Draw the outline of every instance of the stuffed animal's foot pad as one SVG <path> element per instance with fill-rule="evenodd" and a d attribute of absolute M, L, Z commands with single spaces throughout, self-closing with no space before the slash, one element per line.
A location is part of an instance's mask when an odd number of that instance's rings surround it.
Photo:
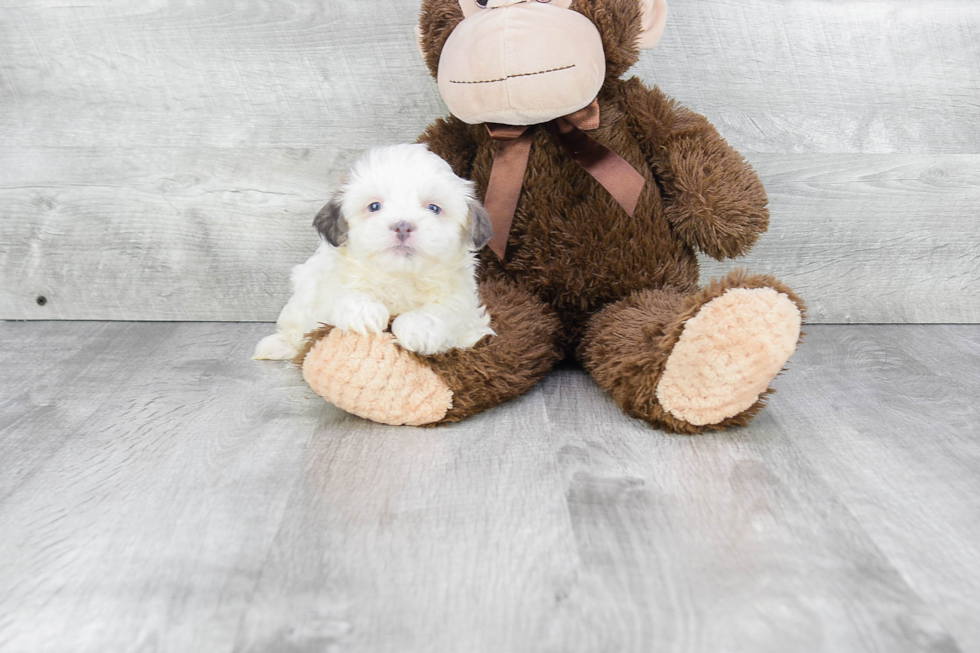
<path fill-rule="evenodd" d="M 395 344 L 394 337 L 389 333 L 367 336 L 335 329 L 315 344 L 303 360 L 303 377 L 315 392 L 331 403 L 352 414 L 383 424 L 419 426 L 440 421 L 452 406 L 452 391 L 436 373 Z"/>
<path fill-rule="evenodd" d="M 696 426 L 717 424 L 752 407 L 783 367 L 793 352 L 799 339 L 802 320 L 800 309 L 787 295 L 768 287 L 758 288 L 733 288 L 703 305 L 697 314 L 686 322 L 679 338 L 667 360 L 663 374 L 657 388 L 657 398 L 662 407 L 672 415 Z"/>

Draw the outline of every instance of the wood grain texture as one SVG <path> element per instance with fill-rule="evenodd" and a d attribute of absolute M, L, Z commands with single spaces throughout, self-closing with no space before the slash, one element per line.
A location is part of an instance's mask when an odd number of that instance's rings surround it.
<path fill-rule="evenodd" d="M 289 295 L 288 270 L 311 254 L 317 243 L 311 220 L 358 151 L 314 149 L 157 149 L 109 151 L 99 148 L 68 148 L 53 150 L 0 150 L 0 266 L 0 317 L 15 319 L 274 320 Z M 772 227 L 746 259 L 726 263 L 704 262 L 704 281 L 737 265 L 779 276 L 807 300 L 814 323 L 979 322 L 980 313 L 980 155 L 780 155 L 756 154 L 751 157 L 771 193 Z M 44 307 L 35 303 L 38 295 L 48 298 Z"/>
<path fill-rule="evenodd" d="M 0 651 L 145 650 L 160 646 L 175 651 L 228 651 L 230 638 L 257 578 L 291 490 L 290 480 L 276 470 L 295 469 L 316 430 L 321 407 L 304 398 L 299 379 L 282 368 L 257 368 L 246 364 L 253 327 L 235 335 L 220 326 L 75 324 L 53 329 L 43 324 L 3 324 L 1 374 L 17 383 L 5 384 L 0 402 L 2 489 L 0 496 L 0 595 Z"/>
<path fill-rule="evenodd" d="M 426 124 L 447 111 L 417 54 L 412 33 L 419 3 L 400 0 L 329 0 L 325 3 L 131 0 L 107 3 L 54 0 L 0 0 L 0 319 L 273 320 L 288 295 L 287 272 L 315 247 L 308 223 L 350 160 L 367 145 L 413 140 Z M 634 72 L 705 115 L 759 168 L 772 196 L 773 229 L 742 264 L 781 277 L 808 300 L 814 323 L 980 322 L 980 197 L 980 5 L 972 1 L 676 0 L 660 48 L 644 54 Z M 706 279 L 733 266 L 708 262 Z"/>
<path fill-rule="evenodd" d="M 672 3 L 665 34 L 657 50 L 643 56 L 637 74 L 709 117 L 739 150 L 782 153 L 866 153 L 975 154 L 980 152 L 980 135 L 973 127 L 980 119 L 980 6 L 972 0 L 795 0 L 684 0 Z"/>
<path fill-rule="evenodd" d="M 0 410 L 0 651 L 7 653 L 61 651 L 385 651 L 740 652 L 966 652 L 980 648 L 980 563 L 979 466 L 980 326 L 814 326 L 767 409 L 751 426 L 711 436 L 669 436 L 626 417 L 576 367 L 559 369 L 528 395 L 461 424 L 435 429 L 384 427 L 346 415 L 315 398 L 291 366 L 248 361 L 252 344 L 270 328 L 263 324 L 0 323 Z"/>
<path fill-rule="evenodd" d="M 772 214 L 770 229 L 745 259 L 723 263 L 706 260 L 702 270 L 702 281 L 740 265 L 784 280 L 805 299 L 813 323 L 980 323 L 980 156 L 815 155 L 756 155 L 749 156 L 767 186 Z"/>
<path fill-rule="evenodd" d="M 908 331 L 898 328 L 823 329 L 833 334 L 832 344 L 819 330 L 811 350 L 796 370 L 799 382 L 812 384 L 813 394 L 806 393 L 780 424 L 789 432 L 802 434 L 795 440 L 797 448 L 841 499 L 878 548 L 895 566 L 912 589 L 932 606 L 944 606 L 936 616 L 966 651 L 980 647 L 980 625 L 975 621 L 980 599 L 980 505 L 976 500 L 980 473 L 980 415 L 976 399 L 980 394 L 980 332 L 977 327 L 936 327 Z M 810 417 L 814 410 L 832 412 L 839 427 L 830 430 Z"/>
<path fill-rule="evenodd" d="M 445 108 L 417 53 L 412 29 L 418 14 L 417 0 L 329 0 L 324 3 L 130 0 L 108 3 L 68 2 L 61 0 L 3 0 L 0 4 L 0 82 L 4 105 L 0 115 L 0 147 L 79 146 L 363 147 L 381 142 L 410 140 Z M 980 8 L 973 0 L 848 0 L 837 2 L 818 0 L 675 0 L 660 47 L 644 54 L 636 73 L 708 116 L 739 149 L 769 152 L 980 154 Z"/>

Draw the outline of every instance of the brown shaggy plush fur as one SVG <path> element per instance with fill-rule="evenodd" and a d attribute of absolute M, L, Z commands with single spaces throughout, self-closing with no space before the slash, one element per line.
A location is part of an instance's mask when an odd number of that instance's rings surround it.
<path fill-rule="evenodd" d="M 302 368 L 304 362 L 307 356 L 317 342 L 328 335 L 334 329 L 333 325 L 322 324 L 319 328 L 307 333 L 302 347 L 300 351 L 292 361 L 295 366 Z"/>
<path fill-rule="evenodd" d="M 432 368 L 453 392 L 452 407 L 440 423 L 454 422 L 523 394 L 545 376 L 562 357 L 556 338 L 560 324 L 552 309 L 530 292 L 504 280 L 487 280 L 480 285 L 481 298 L 492 317 L 491 327 L 499 336 L 486 338 L 476 346 L 466 350 L 454 349 L 442 354 L 426 357 L 410 354 L 421 364 Z M 335 327 L 324 325 L 306 335 L 304 346 L 293 362 L 300 368 L 315 344 L 330 333 Z"/>
<path fill-rule="evenodd" d="M 673 432 L 693 434 L 747 424 L 764 407 L 766 397 L 774 391 L 768 390 L 748 409 L 717 424 L 697 426 L 676 418 L 661 407 L 657 399 L 656 390 L 667 359 L 680 337 L 686 322 L 696 315 L 702 306 L 733 288 L 772 288 L 787 295 L 797 306 L 805 320 L 805 307 L 801 299 L 787 287 L 772 277 L 750 274 L 739 268 L 720 280 L 715 280 L 697 293 L 685 295 L 668 289 L 641 291 L 606 307 L 590 320 L 586 334 L 578 350 L 578 358 L 594 379 L 627 413 Z"/>
<path fill-rule="evenodd" d="M 503 261 L 488 249 L 482 251 L 481 289 L 498 334 L 471 349 L 418 359 L 436 371 L 454 391 L 453 408 L 443 421 L 456 421 L 521 394 L 546 374 L 562 355 L 576 355 L 599 384 L 628 412 L 663 428 L 687 434 L 747 423 L 763 406 L 765 396 L 744 412 L 715 425 L 695 426 L 672 416 L 657 404 L 656 389 L 667 359 L 686 323 L 703 305 L 729 288 L 768 286 L 786 294 L 803 310 L 802 301 L 775 279 L 736 273 L 699 291 L 696 249 L 720 259 L 744 254 L 768 226 L 767 195 L 755 172 L 703 117 L 675 103 L 656 88 L 648 89 L 637 79 L 619 78 L 639 58 L 635 42 L 641 25 L 637 0 L 576 0 L 571 7 L 596 23 L 602 37 L 607 61 L 607 77 L 598 97 L 602 124 L 588 135 L 622 156 L 647 179 L 634 216 L 628 216 L 605 189 L 564 153 L 547 128 L 536 128 L 521 195 Z M 484 125 L 468 125 L 451 116 L 434 122 L 419 139 L 450 163 L 457 174 L 474 181 L 481 196 L 485 195 L 496 148 Z M 422 46 L 428 68 L 435 76 L 444 43 L 463 16 L 456 0 L 423 0 L 421 16 Z"/>
<path fill-rule="evenodd" d="M 442 422 L 454 422 L 523 394 L 545 376 L 562 357 L 556 342 L 559 322 L 553 310 L 530 292 L 505 280 L 486 280 L 480 287 L 481 297 L 492 317 L 491 328 L 499 335 L 483 339 L 476 347 L 466 350 L 455 349 L 440 355 L 416 358 L 437 372 L 453 392 L 453 406 Z"/>

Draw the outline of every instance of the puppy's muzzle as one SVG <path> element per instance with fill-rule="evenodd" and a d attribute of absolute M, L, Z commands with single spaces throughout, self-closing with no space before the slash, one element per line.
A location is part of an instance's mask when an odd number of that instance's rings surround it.
<path fill-rule="evenodd" d="M 403 242 L 409 238 L 416 228 L 414 224 L 404 220 L 396 223 L 390 226 L 390 229 L 396 233 L 398 239 Z"/>

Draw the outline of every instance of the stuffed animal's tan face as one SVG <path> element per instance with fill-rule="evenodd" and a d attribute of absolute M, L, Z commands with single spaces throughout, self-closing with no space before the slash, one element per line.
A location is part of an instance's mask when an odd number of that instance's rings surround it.
<path fill-rule="evenodd" d="M 522 2 L 478 10 L 458 25 L 445 44 L 439 66 L 438 81 L 441 93 L 451 112 L 462 120 L 471 123 L 494 122 L 518 125 L 536 124 L 580 109 L 593 101 L 605 78 L 605 61 L 601 38 L 595 26 L 582 15 L 550 3 Z M 476 0 L 461 0 L 472 4 Z"/>
<path fill-rule="evenodd" d="M 446 39 L 439 58 L 437 79 L 441 93 L 453 115 L 468 123 L 493 122 L 514 125 L 536 124 L 569 114 L 590 104 L 603 85 L 607 71 L 603 38 L 593 20 L 576 9 L 572 0 L 457 0 L 465 18 L 458 23 Z M 639 5 L 636 47 L 652 47 L 660 36 L 666 17 L 665 0 L 606 0 L 610 3 L 634 2 Z"/>

